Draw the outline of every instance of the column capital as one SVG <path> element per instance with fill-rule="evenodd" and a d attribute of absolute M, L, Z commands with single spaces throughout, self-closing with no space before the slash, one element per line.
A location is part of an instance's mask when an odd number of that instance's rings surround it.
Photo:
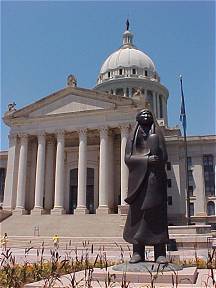
<path fill-rule="evenodd" d="M 36 135 L 39 137 L 40 136 L 45 136 L 46 135 L 45 130 L 39 130 L 41 131 L 37 131 Z"/>
<path fill-rule="evenodd" d="M 36 135 L 37 135 L 38 141 L 38 143 L 46 141 L 45 140 L 45 135 L 46 137 L 45 131 L 41 130 L 43 131 L 38 131 Z"/>
<path fill-rule="evenodd" d="M 55 132 L 55 133 L 57 137 L 57 139 L 64 139 L 65 134 L 65 130 L 63 129 L 57 129 Z"/>
<path fill-rule="evenodd" d="M 26 143 L 28 141 L 28 137 L 29 135 L 27 133 L 21 132 L 19 133 L 18 134 L 18 135 L 20 139 L 21 143 Z"/>
<path fill-rule="evenodd" d="M 99 129 L 100 133 L 100 137 L 104 137 L 108 136 L 108 132 L 109 130 L 108 126 L 101 126 Z"/>
<path fill-rule="evenodd" d="M 10 133 L 8 136 L 9 141 L 10 145 L 13 144 L 15 144 L 17 140 L 17 135 L 18 137 L 17 133 L 11 132 Z"/>
<path fill-rule="evenodd" d="M 87 135 L 87 128 L 81 128 L 76 130 L 78 133 L 80 138 L 81 137 L 86 137 Z"/>
<path fill-rule="evenodd" d="M 129 123 L 121 123 L 117 126 L 119 127 L 121 131 L 121 135 L 127 135 L 128 134 L 130 129 L 131 129 L 131 124 Z"/>
<path fill-rule="evenodd" d="M 18 132 L 17 135 L 21 138 L 28 138 L 28 134 L 24 132 Z"/>

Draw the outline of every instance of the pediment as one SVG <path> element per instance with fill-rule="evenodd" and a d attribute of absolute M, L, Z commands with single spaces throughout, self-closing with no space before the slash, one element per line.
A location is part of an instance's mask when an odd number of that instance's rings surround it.
<path fill-rule="evenodd" d="M 76 95 L 70 94 L 68 95 L 63 97 L 51 103 L 49 103 L 37 109 L 29 114 L 29 117 L 35 117 L 54 115 L 67 113 L 76 112 L 80 112 L 84 111 L 95 110 L 108 109 L 114 107 L 114 104 L 95 99 L 91 99 L 87 97 L 78 96 Z"/>
<path fill-rule="evenodd" d="M 132 99 L 106 93 L 107 92 L 96 91 L 89 89 L 68 87 L 53 93 L 41 99 L 36 102 L 22 108 L 18 110 L 8 111 L 4 114 L 4 122 L 10 126 L 14 123 L 18 121 L 25 121 L 28 119 L 34 119 L 48 117 L 76 116 L 77 114 L 85 112 L 90 113 L 95 112 L 115 110 L 123 106 L 127 106 L 134 105 Z"/>

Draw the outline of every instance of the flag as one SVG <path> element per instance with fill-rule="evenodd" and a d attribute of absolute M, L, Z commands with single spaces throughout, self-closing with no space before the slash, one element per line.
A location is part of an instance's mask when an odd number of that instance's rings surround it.
<path fill-rule="evenodd" d="M 183 91 L 182 76 L 180 76 L 181 93 L 181 103 L 180 116 L 180 120 L 182 123 L 183 128 L 184 132 L 184 136 L 186 133 L 186 115 L 185 106 L 184 95 Z"/>

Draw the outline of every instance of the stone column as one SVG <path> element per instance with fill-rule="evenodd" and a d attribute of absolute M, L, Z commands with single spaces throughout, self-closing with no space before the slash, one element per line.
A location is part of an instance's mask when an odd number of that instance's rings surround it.
<path fill-rule="evenodd" d="M 197 184 L 196 187 L 194 184 L 193 187 L 195 188 L 194 193 L 195 196 L 196 194 L 196 203 L 195 208 L 194 215 L 200 217 L 200 221 L 199 224 L 205 224 L 205 220 L 207 215 L 207 203 L 206 199 L 204 181 L 203 177 L 200 176 L 203 175 L 204 175 L 203 166 L 203 159 L 201 154 L 200 156 L 196 156 L 192 157 L 192 169 L 193 177 Z M 197 193 L 197 186 L 200 192 L 201 193 Z M 193 180 L 191 184 L 189 181 L 189 185 L 193 184 Z"/>
<path fill-rule="evenodd" d="M 162 95 L 162 104 L 163 108 L 162 106 L 163 116 L 164 122 L 166 122 L 166 112 L 165 108 L 166 104 L 166 99 L 164 95 Z"/>
<path fill-rule="evenodd" d="M 9 149 L 8 154 L 7 169 L 5 183 L 4 195 L 3 208 L 5 210 L 11 210 L 15 208 L 16 200 L 16 188 L 17 180 L 18 160 L 18 151 L 17 138 L 17 134 L 12 134 L 12 133 L 8 135 L 9 141 Z"/>
<path fill-rule="evenodd" d="M 78 168 L 78 184 L 77 207 L 74 213 L 75 214 L 87 214 L 88 212 L 87 208 L 86 207 L 86 195 L 87 175 L 87 130 L 85 129 L 80 129 L 79 132 L 79 149 Z"/>
<path fill-rule="evenodd" d="M 161 118 L 159 117 L 160 115 L 160 109 L 159 105 L 160 107 L 159 102 L 159 95 L 157 92 L 156 97 L 156 101 L 157 115 L 157 119 Z"/>
<path fill-rule="evenodd" d="M 123 88 L 124 93 L 124 97 L 126 97 L 127 96 L 126 89 L 127 88 Z"/>
<path fill-rule="evenodd" d="M 153 92 L 153 112 L 156 118 L 157 118 L 156 104 L 156 92 Z"/>
<path fill-rule="evenodd" d="M 40 132 L 42 133 L 38 134 L 38 143 L 37 156 L 36 173 L 35 192 L 35 198 L 34 209 L 30 212 L 33 214 L 42 214 L 44 213 L 43 206 L 44 188 L 44 184 L 45 178 L 44 180 L 45 174 L 45 147 L 46 143 L 45 134 L 44 132 Z"/>
<path fill-rule="evenodd" d="M 19 159 L 18 176 L 17 191 L 16 208 L 14 212 L 20 214 L 26 214 L 25 205 L 26 182 L 27 166 L 27 162 L 28 142 L 28 138 L 27 134 L 20 134 L 20 152 Z"/>
<path fill-rule="evenodd" d="M 129 172 L 124 160 L 125 156 L 125 150 L 128 137 L 129 129 L 129 125 L 122 125 L 120 126 L 121 132 L 121 203 L 118 208 L 118 212 L 119 214 L 123 214 L 127 213 L 128 208 L 127 203 L 123 200 L 127 197 L 128 189 L 128 178 Z"/>
<path fill-rule="evenodd" d="M 108 202 L 108 206 L 109 206 L 111 211 L 114 211 L 114 201 L 115 197 L 114 192 L 114 148 L 113 137 L 113 133 L 109 133 L 108 138 L 108 169 L 109 167 L 108 175 L 109 179 L 108 180 L 109 185 L 108 188 L 108 195 L 109 197 Z"/>
<path fill-rule="evenodd" d="M 109 197 L 108 196 L 108 191 L 109 185 L 108 181 L 109 177 L 108 174 L 109 170 L 108 159 L 108 128 L 103 126 L 100 130 L 100 153 L 99 174 L 99 206 L 96 212 L 98 214 L 106 214 L 110 213 L 110 210 L 108 204 Z"/>
<path fill-rule="evenodd" d="M 45 181 L 45 202 L 44 209 L 46 210 L 50 210 L 53 208 L 54 202 L 54 193 L 55 173 L 55 142 L 53 138 L 52 137 L 48 137 L 47 140 L 46 154 Z"/>
<path fill-rule="evenodd" d="M 53 214 L 58 214 L 60 215 L 65 213 L 63 205 L 64 205 L 64 131 L 58 131 L 57 134 L 57 143 L 56 158 L 56 162 L 55 181 L 55 190 L 54 203 L 54 207 L 51 212 Z"/>
<path fill-rule="evenodd" d="M 167 99 L 164 95 L 164 117 L 165 123 L 167 126 L 168 120 L 167 106 Z"/>

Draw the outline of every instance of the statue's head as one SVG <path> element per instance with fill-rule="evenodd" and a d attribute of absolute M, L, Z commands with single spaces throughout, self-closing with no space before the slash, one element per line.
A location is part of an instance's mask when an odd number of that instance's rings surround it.
<path fill-rule="evenodd" d="M 144 128 L 145 127 L 152 127 L 150 126 L 154 123 L 154 119 L 152 114 L 150 110 L 146 109 L 143 110 L 137 113 L 136 118 L 136 120 L 140 126 Z"/>

